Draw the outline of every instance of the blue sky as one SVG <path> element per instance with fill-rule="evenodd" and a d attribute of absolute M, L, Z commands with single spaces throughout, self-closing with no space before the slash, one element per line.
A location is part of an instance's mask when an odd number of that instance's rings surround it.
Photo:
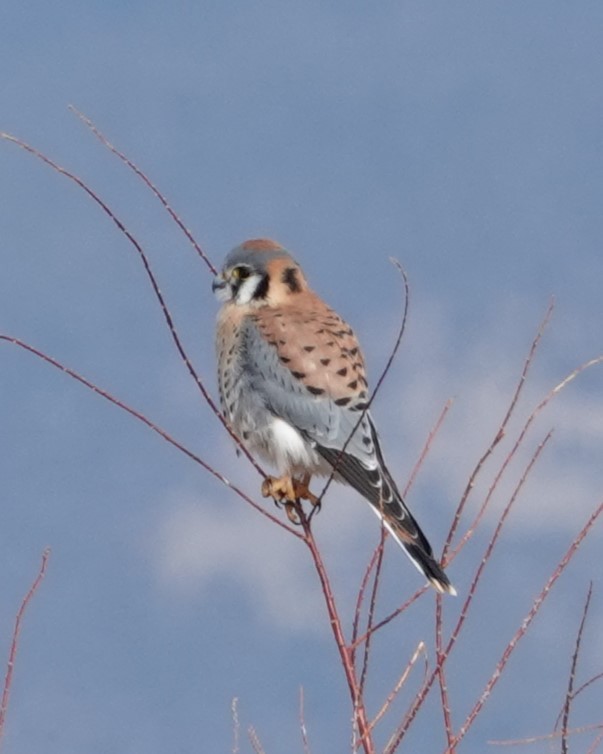
<path fill-rule="evenodd" d="M 364 346 L 373 383 L 387 356 L 398 322 L 401 286 L 387 257 L 397 256 L 411 277 L 411 315 L 399 359 L 374 408 L 393 475 L 404 483 L 444 402 L 453 396 L 455 406 L 408 500 L 438 549 L 469 473 L 499 424 L 537 326 L 553 294 L 557 305 L 519 409 L 524 417 L 544 394 L 579 364 L 602 352 L 603 12 L 600 3 L 502 2 L 292 3 L 7 3 L 0 10 L 0 129 L 17 134 L 85 178 L 116 211 L 146 248 L 192 357 L 214 390 L 213 325 L 216 308 L 207 271 L 149 193 L 66 110 L 73 103 L 154 179 L 215 263 L 246 237 L 273 236 L 295 253 L 315 288 L 353 324 Z M 305 552 L 156 437 L 73 382 L 5 344 L 0 353 L 1 500 L 0 647 L 6 656 L 15 611 L 47 544 L 53 548 L 47 579 L 27 614 L 4 743 L 11 752 L 231 751 L 230 700 L 238 696 L 243 728 L 254 724 L 268 752 L 298 751 L 297 690 L 303 684 L 313 751 L 348 751 L 348 701 L 313 573 Z M 250 491 L 259 483 L 205 409 L 177 357 L 132 248 L 82 192 L 9 143 L 0 144 L 0 328 L 45 350 L 143 411 Z M 499 509 L 536 443 L 554 426 L 554 437 L 527 484 L 482 588 L 479 609 L 456 659 L 455 720 L 462 721 L 502 650 L 554 565 L 603 493 L 602 369 L 586 372 L 550 405 L 495 500 Z M 588 582 L 601 572 L 600 526 L 561 582 L 466 744 L 465 751 L 484 751 L 486 739 L 548 732 L 561 703 L 573 639 Z M 345 614 L 378 531 L 374 518 L 355 494 L 334 488 L 316 524 Z M 422 637 L 431 640 L 430 599 L 410 619 L 383 632 L 370 701 L 375 707 Z M 383 610 L 400 602 L 421 582 L 404 557 L 388 547 Z M 601 602 L 597 584 L 583 659 L 583 677 L 602 669 Z M 406 750 L 441 751 L 444 746 L 431 709 L 419 718 Z M 450 570 L 459 591 L 466 590 L 470 564 L 487 540 L 485 534 Z M 518 421 L 475 493 L 474 510 L 522 422 Z M 595 723 L 594 693 L 575 720 Z"/>

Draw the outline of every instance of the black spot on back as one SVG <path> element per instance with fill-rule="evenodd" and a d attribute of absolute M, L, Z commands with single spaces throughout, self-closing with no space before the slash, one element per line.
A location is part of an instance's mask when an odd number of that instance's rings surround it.
<path fill-rule="evenodd" d="M 312 394 L 318 396 L 324 394 L 324 389 L 319 388 L 311 386 L 307 386 L 307 390 Z"/>

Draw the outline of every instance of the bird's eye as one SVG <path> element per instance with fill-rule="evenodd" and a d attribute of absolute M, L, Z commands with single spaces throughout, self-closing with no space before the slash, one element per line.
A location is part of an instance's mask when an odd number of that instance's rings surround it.
<path fill-rule="evenodd" d="M 250 271 L 247 267 L 243 266 L 239 266 L 232 269 L 232 275 L 236 280 L 243 280 L 247 279 L 250 275 Z"/>

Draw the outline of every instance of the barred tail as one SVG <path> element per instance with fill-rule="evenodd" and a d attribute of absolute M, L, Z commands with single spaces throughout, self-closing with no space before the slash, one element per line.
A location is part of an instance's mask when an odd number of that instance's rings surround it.
<path fill-rule="evenodd" d="M 405 514 L 402 525 L 398 516 L 388 516 L 388 506 L 383 506 L 383 514 L 375 505 L 370 506 L 383 522 L 384 526 L 404 551 L 418 570 L 422 573 L 431 585 L 440 593 L 447 593 L 456 597 L 457 592 L 439 563 L 435 560 L 431 547 L 414 519 L 404 505 Z M 408 526 L 411 520 L 413 525 Z"/>

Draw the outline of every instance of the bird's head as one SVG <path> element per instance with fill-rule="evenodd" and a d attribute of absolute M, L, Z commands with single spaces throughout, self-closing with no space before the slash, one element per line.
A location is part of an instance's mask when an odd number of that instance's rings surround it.
<path fill-rule="evenodd" d="M 237 305 L 248 305 L 259 306 L 281 304 L 308 288 L 303 272 L 291 255 L 277 243 L 268 239 L 257 239 L 247 241 L 233 249 L 227 256 L 221 271 L 214 280 L 212 288 L 218 299 L 223 302 L 231 302 Z"/>

